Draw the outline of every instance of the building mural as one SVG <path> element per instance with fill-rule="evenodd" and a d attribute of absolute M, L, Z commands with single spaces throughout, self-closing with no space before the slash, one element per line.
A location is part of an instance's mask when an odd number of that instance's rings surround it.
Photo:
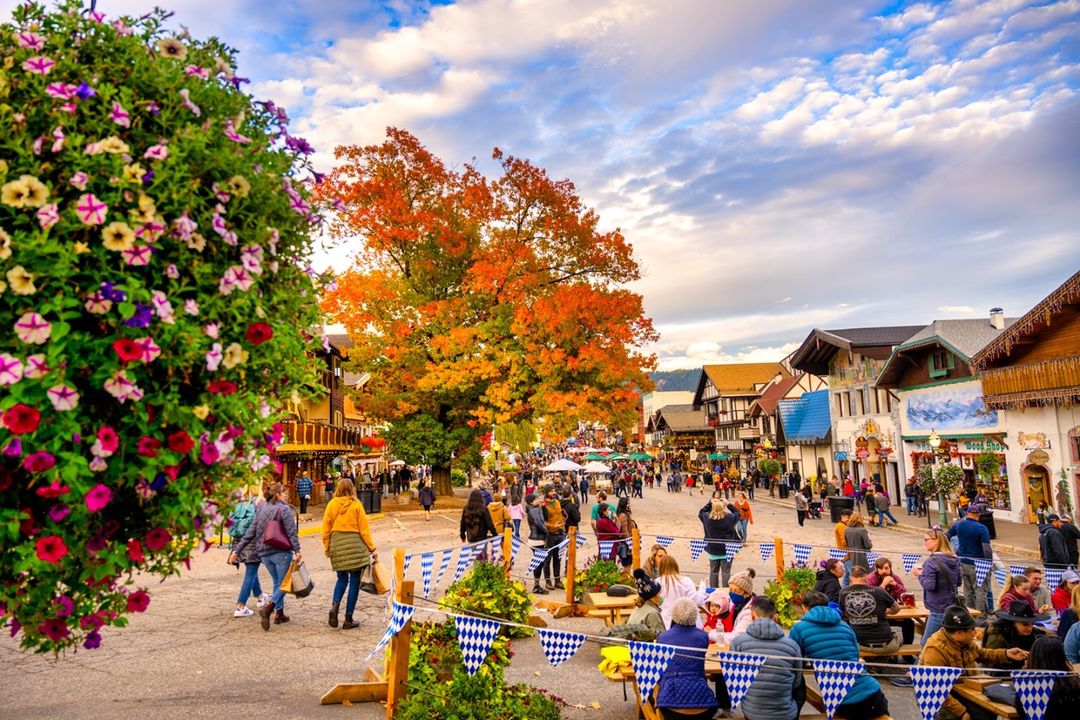
<path fill-rule="evenodd" d="M 980 387 L 977 383 L 961 389 L 954 389 L 948 386 L 933 389 L 923 393 L 913 392 L 907 399 L 903 415 L 905 434 L 936 430 L 940 433 L 995 429 L 1001 424 L 998 412 L 987 410 Z"/>

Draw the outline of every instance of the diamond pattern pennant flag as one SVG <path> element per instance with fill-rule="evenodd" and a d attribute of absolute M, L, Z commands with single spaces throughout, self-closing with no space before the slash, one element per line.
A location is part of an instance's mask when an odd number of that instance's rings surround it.
<path fill-rule="evenodd" d="M 527 573 L 532 573 L 544 563 L 548 556 L 548 550 L 542 548 L 537 547 L 532 548 L 533 556 L 527 569 Z"/>
<path fill-rule="evenodd" d="M 674 542 L 674 538 L 669 536 L 656 536 L 656 544 L 660 545 L 666 549 Z"/>
<path fill-rule="evenodd" d="M 880 553 L 869 551 L 867 553 L 867 561 L 872 569 L 877 560 L 880 556 Z"/>
<path fill-rule="evenodd" d="M 976 586 L 981 586 L 992 568 L 992 562 L 984 559 L 974 559 L 975 569 L 975 580 Z"/>
<path fill-rule="evenodd" d="M 994 576 L 997 584 L 1002 587 L 1005 585 L 1008 575 L 1006 569 L 1002 568 L 994 568 Z"/>
<path fill-rule="evenodd" d="M 473 617 L 454 616 L 458 639 L 466 668 L 470 676 L 474 675 L 484 661 L 501 626 L 499 622 Z"/>
<path fill-rule="evenodd" d="M 832 720 L 835 710 L 843 701 L 848 691 L 865 669 L 862 661 L 843 661 L 814 659 L 812 663 L 824 704 L 828 719 Z"/>
<path fill-rule="evenodd" d="M 646 702 L 678 648 L 665 644 L 630 641 L 629 646 L 632 663 L 642 702 Z"/>
<path fill-rule="evenodd" d="M 575 537 L 576 547 L 579 549 L 588 542 L 586 538 L 583 534 L 576 534 Z"/>
<path fill-rule="evenodd" d="M 846 558 L 847 552 L 846 550 L 838 548 L 829 548 L 828 554 L 831 559 L 843 560 Z"/>
<path fill-rule="evenodd" d="M 761 562 L 766 562 L 772 555 L 775 548 L 775 544 L 771 542 L 763 542 L 759 544 L 760 558 Z"/>
<path fill-rule="evenodd" d="M 598 542 L 600 558 L 603 559 L 609 559 L 612 553 L 612 549 L 614 545 L 614 541 L 603 540 Z"/>
<path fill-rule="evenodd" d="M 403 567 L 402 578 L 406 577 L 412 561 L 413 555 L 406 555 L 404 559 L 404 563 Z"/>
<path fill-rule="evenodd" d="M 798 564 L 805 564 L 808 560 L 812 551 L 812 546 L 801 544 L 794 544 L 794 555 Z"/>
<path fill-rule="evenodd" d="M 462 545 L 452 582 L 457 582 L 460 578 L 473 559 L 476 549 L 473 545 Z"/>
<path fill-rule="evenodd" d="M 516 557 L 519 551 L 523 544 L 522 540 L 517 536 L 517 535 L 513 535 L 511 539 L 511 565 L 516 561 Z"/>
<path fill-rule="evenodd" d="M 1056 588 L 1060 582 L 1064 571 L 1062 568 L 1056 568 L 1044 567 L 1044 586 L 1051 588 Z"/>
<path fill-rule="evenodd" d="M 424 553 L 421 557 L 422 584 L 424 597 L 428 598 L 430 594 L 433 567 L 434 563 L 434 553 Z"/>
<path fill-rule="evenodd" d="M 550 629 L 537 628 L 540 644 L 551 666 L 556 667 L 562 664 L 575 655 L 586 639 L 586 635 Z"/>
<path fill-rule="evenodd" d="M 700 557 L 706 546 L 706 541 L 695 539 L 690 541 L 690 555 L 691 561 L 695 561 Z"/>
<path fill-rule="evenodd" d="M 1009 566 L 1009 570 L 1012 575 L 1024 575 L 1027 567 L 1026 565 L 1018 564 L 1013 564 Z"/>
<path fill-rule="evenodd" d="M 443 551 L 435 581 L 436 588 L 440 584 L 443 578 L 452 558 L 454 550 L 452 549 L 448 549 Z"/>
<path fill-rule="evenodd" d="M 1013 686 L 1029 720 L 1043 720 L 1057 678 L 1067 675 L 1065 671 L 1012 671 Z"/>
<path fill-rule="evenodd" d="M 718 656 L 723 676 L 730 697 L 732 709 L 737 706 L 754 681 L 761 667 L 766 660 L 766 656 L 731 652 L 719 652 Z"/>
<path fill-rule="evenodd" d="M 934 720 L 935 716 L 964 669 L 958 667 L 936 666 L 926 666 L 918 665 L 910 668 L 916 701 L 922 716 L 923 720 Z"/>
<path fill-rule="evenodd" d="M 397 634 L 411 618 L 415 610 L 414 606 L 406 606 L 393 601 L 389 624 L 387 629 L 378 643 L 366 659 L 365 662 L 369 661 L 379 653 L 383 649 L 393 636 Z"/>
<path fill-rule="evenodd" d="M 741 549 L 742 547 L 742 543 L 732 542 L 726 542 L 725 545 L 726 553 L 728 560 L 733 560 Z"/>
<path fill-rule="evenodd" d="M 921 555 L 917 553 L 902 553 L 902 564 L 906 573 L 910 574 L 915 566 L 921 560 Z"/>

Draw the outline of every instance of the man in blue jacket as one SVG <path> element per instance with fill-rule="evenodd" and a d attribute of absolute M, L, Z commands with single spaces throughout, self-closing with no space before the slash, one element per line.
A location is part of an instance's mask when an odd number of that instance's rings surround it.
<path fill-rule="evenodd" d="M 799 716 L 801 703 L 797 702 L 794 696 L 795 690 L 804 684 L 798 659 L 801 652 L 799 646 L 784 634 L 782 627 L 775 622 L 776 606 L 772 600 L 764 596 L 758 596 L 752 602 L 750 608 L 753 620 L 744 633 L 736 636 L 731 643 L 731 650 L 735 652 L 766 655 L 770 657 L 761 668 L 754 682 L 741 701 L 740 706 L 744 715 L 755 720 L 793 720 Z M 805 687 L 801 694 L 805 699 Z"/>
<path fill-rule="evenodd" d="M 313 483 L 306 471 L 298 478 L 296 487 L 300 502 L 300 514 L 305 514 L 310 500 L 313 489 Z"/>
<path fill-rule="evenodd" d="M 964 601 L 968 608 L 976 609 L 985 614 L 987 610 L 987 598 L 991 592 L 990 581 L 991 573 L 987 572 L 981 584 L 976 584 L 976 571 L 974 561 L 977 559 L 992 560 L 993 555 L 988 528 L 978 521 L 979 507 L 972 505 L 967 508 L 965 518 L 952 526 L 946 533 L 949 538 L 957 537 L 959 544 L 957 553 L 961 560 L 961 571 L 964 595 Z"/>

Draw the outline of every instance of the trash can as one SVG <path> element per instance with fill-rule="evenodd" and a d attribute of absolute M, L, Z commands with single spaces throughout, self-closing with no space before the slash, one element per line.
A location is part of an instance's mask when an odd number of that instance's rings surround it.
<path fill-rule="evenodd" d="M 988 511 L 980 512 L 979 518 L 979 522 L 988 528 L 990 540 L 996 539 L 996 532 L 995 519 L 993 513 Z"/>
<path fill-rule="evenodd" d="M 372 513 L 372 503 L 373 489 L 361 487 L 358 491 L 359 498 L 366 513 Z"/>
<path fill-rule="evenodd" d="M 843 496 L 830 496 L 829 501 L 830 518 L 833 523 L 841 521 L 841 511 L 846 508 L 854 512 L 854 498 Z"/>
<path fill-rule="evenodd" d="M 779 497 L 782 499 L 786 499 L 789 495 L 789 487 L 786 485 L 779 485 Z"/>
<path fill-rule="evenodd" d="M 367 512 L 376 513 L 381 513 L 381 506 L 382 496 L 377 486 L 372 486 L 371 491 L 371 509 Z"/>

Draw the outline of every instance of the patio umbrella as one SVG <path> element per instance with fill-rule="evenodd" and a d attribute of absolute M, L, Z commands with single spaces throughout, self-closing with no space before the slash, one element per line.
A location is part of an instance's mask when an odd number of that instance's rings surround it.
<path fill-rule="evenodd" d="M 615 453 L 605 458 L 610 461 L 623 461 L 631 459 L 631 457 L 627 455 L 619 453 Z"/>
<path fill-rule="evenodd" d="M 582 469 L 582 466 L 568 459 L 560 459 L 540 469 L 544 472 L 575 472 Z"/>
<path fill-rule="evenodd" d="M 611 472 L 609 467 L 601 462 L 595 461 L 587 463 L 584 467 L 585 471 L 589 473 L 608 474 Z"/>
<path fill-rule="evenodd" d="M 583 460 L 588 461 L 602 461 L 608 458 L 597 453 L 588 453 L 582 457 Z"/>
<path fill-rule="evenodd" d="M 641 452 L 639 453 L 635 453 L 630 457 L 635 460 L 648 461 L 655 459 L 647 453 Z"/>

